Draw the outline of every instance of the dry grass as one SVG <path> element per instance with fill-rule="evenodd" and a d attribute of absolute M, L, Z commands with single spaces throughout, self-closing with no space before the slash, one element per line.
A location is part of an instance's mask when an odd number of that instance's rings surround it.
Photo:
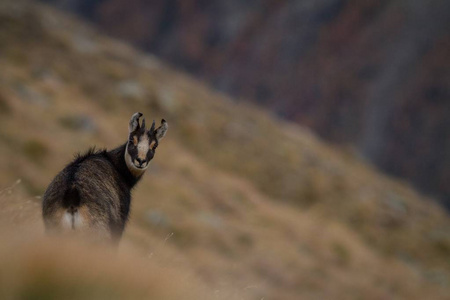
<path fill-rule="evenodd" d="M 107 298 L 206 299 L 397 299 L 444 298 L 449 292 L 450 221 L 445 213 L 404 184 L 381 175 L 352 155 L 332 148 L 301 128 L 281 121 L 254 107 L 235 103 L 193 81 L 162 66 L 158 61 L 116 41 L 105 38 L 77 21 L 45 7 L 20 7 L 17 17 L 7 16 L 0 8 L 0 21 L 9 24 L 7 30 L 0 27 L 0 51 L 8 55 L 0 55 L 0 103 L 7 113 L 0 113 L 0 190 L 21 179 L 21 183 L 0 194 L 0 298 L 91 298 Z M 43 232 L 40 217 L 40 196 L 52 178 L 76 153 L 93 145 L 112 148 L 126 139 L 128 118 L 134 111 L 141 111 L 149 118 L 167 118 L 170 129 L 146 175 L 135 191 L 131 219 L 118 254 L 102 249 L 92 249 L 74 242 L 57 242 L 42 238 Z M 34 16 L 27 21 L 38 25 L 23 24 L 21 10 Z M 35 27 L 41 39 L 26 39 Z"/>

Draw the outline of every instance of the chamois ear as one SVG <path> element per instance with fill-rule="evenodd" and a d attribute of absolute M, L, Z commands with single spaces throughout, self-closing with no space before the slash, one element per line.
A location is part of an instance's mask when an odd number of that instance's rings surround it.
<path fill-rule="evenodd" d="M 129 122 L 129 133 L 131 133 L 135 131 L 140 128 L 139 121 L 139 119 L 143 114 L 139 112 L 137 112 L 133 114 Z"/>
<path fill-rule="evenodd" d="M 163 118 L 161 121 L 161 125 L 154 131 L 156 139 L 159 141 L 160 140 L 164 137 L 168 129 L 168 124 Z"/>

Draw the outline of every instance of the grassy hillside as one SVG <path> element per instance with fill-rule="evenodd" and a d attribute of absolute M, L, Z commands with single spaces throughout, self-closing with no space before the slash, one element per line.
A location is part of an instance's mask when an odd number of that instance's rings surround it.
<path fill-rule="evenodd" d="M 253 101 L 311 129 L 322 137 L 341 144 L 351 144 L 373 163 L 387 172 L 407 179 L 420 189 L 438 197 L 450 207 L 450 185 L 445 184 L 450 176 L 450 145 L 442 142 L 450 139 L 450 55 L 450 2 L 443 0 L 411 1 L 397 0 L 371 0 L 359 1 L 325 0 L 278 1 L 204 0 L 177 1 L 157 0 L 148 1 L 136 0 L 40 0 L 71 11 L 93 22 L 104 31 L 134 44 L 207 81 L 222 91 Z"/>
<path fill-rule="evenodd" d="M 444 298 L 450 291 L 450 221 L 440 208 L 402 183 L 379 174 L 348 150 L 330 147 L 302 128 L 276 119 L 267 113 L 249 105 L 239 104 L 168 68 L 154 58 L 104 36 L 73 18 L 41 5 L 4 1 L 0 6 L 0 231 L 0 295 L 6 298 L 65 297 L 68 290 L 73 298 L 97 297 L 177 299 L 182 298 L 203 299 L 349 299 Z M 53 176 L 78 152 L 92 146 L 112 148 L 125 141 L 129 116 L 139 110 L 149 119 L 165 118 L 170 124 L 169 132 L 161 144 L 149 170 L 134 192 L 131 220 L 118 253 L 100 249 L 92 250 L 76 243 L 44 240 L 40 212 L 40 197 Z"/>

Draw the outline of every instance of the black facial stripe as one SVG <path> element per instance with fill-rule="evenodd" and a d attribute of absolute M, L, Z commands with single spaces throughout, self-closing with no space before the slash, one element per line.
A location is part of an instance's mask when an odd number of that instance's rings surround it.
<path fill-rule="evenodd" d="M 146 160 L 149 161 L 153 158 L 154 154 L 154 151 L 150 149 L 149 148 L 149 152 L 148 150 L 146 157 Z"/>
<path fill-rule="evenodd" d="M 131 142 L 128 146 L 128 152 L 132 159 L 133 160 L 135 159 L 138 153 L 137 149 Z"/>

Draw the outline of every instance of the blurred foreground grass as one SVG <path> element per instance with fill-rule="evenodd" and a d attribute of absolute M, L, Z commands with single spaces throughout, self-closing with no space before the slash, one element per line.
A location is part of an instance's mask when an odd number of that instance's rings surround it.
<path fill-rule="evenodd" d="M 430 199 L 426 199 L 401 182 L 379 174 L 349 151 L 330 147 L 302 128 L 282 121 L 252 106 L 239 104 L 166 67 L 153 57 L 143 54 L 124 44 L 107 38 L 73 18 L 47 7 L 20 1 L 4 1 L 0 6 L 0 186 L 2 191 L 20 178 L 21 182 L 0 196 L 0 260 L 1 298 L 67 298 L 140 298 L 169 299 L 176 298 L 209 299 L 349 299 L 444 298 L 450 293 L 450 224 L 448 216 Z M 142 111 L 148 119 L 166 118 L 170 125 L 168 136 L 162 141 L 152 164 L 134 194 L 131 220 L 118 253 L 97 249 L 92 250 L 74 242 L 43 240 L 39 197 L 55 174 L 77 153 L 93 145 L 111 148 L 126 141 L 128 117 L 136 111 Z"/>
<path fill-rule="evenodd" d="M 97 248 L 78 242 L 67 240 L 58 240 L 42 239 L 15 244 L 16 249 L 1 249 L 0 274 L 0 299 L 213 299 L 213 293 L 208 291 L 195 276 L 184 273 L 180 274 L 177 270 L 159 266 L 152 261 L 123 254 L 118 255 L 109 249 Z"/>

